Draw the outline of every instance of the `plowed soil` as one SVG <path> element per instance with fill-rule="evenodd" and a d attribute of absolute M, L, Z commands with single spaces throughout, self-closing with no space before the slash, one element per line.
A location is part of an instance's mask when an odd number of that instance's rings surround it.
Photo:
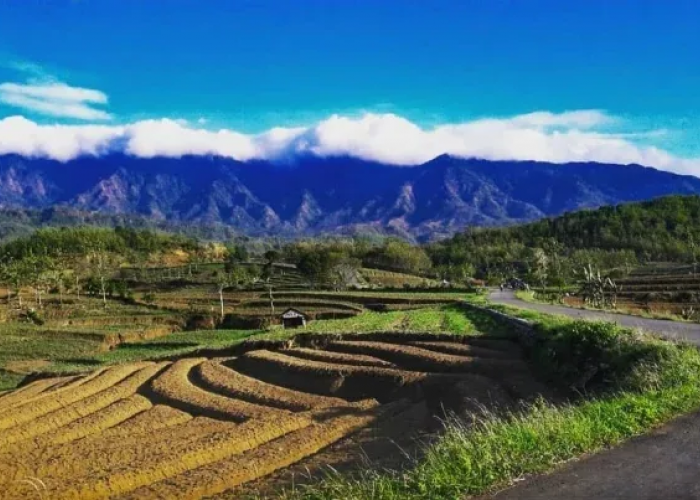
<path fill-rule="evenodd" d="M 4 499 L 47 498 L 237 498 L 246 493 L 269 494 L 291 484 L 311 480 L 330 468 L 342 471 L 370 463 L 378 467 L 408 467 L 420 451 L 421 444 L 433 436 L 446 412 L 468 418 L 483 411 L 498 411 L 547 391 L 532 378 L 515 345 L 509 341 L 405 334 L 381 335 L 300 336 L 296 342 L 252 344 L 212 357 L 185 358 L 166 362 L 118 366 L 89 376 L 35 381 L 15 392 L 0 395 L 0 490 Z"/>

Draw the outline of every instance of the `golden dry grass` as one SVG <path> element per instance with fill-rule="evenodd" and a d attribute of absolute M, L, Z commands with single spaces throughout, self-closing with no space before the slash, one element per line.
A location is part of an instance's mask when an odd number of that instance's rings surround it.
<path fill-rule="evenodd" d="M 39 380 L 0 397 L 0 483 L 1 498 L 11 500 L 39 497 L 55 499 L 152 498 L 201 498 L 227 491 L 304 459 L 413 402 L 400 390 L 420 388 L 422 382 L 448 379 L 468 385 L 469 376 L 439 374 L 478 360 L 462 354 L 476 354 L 468 345 L 442 341 L 404 347 L 394 343 L 361 340 L 330 342 L 331 351 L 302 348 L 251 351 L 234 358 L 185 358 L 175 361 L 147 362 L 111 367 L 86 376 Z M 433 371 L 417 371 L 410 366 L 417 358 L 435 365 Z"/>
<path fill-rule="evenodd" d="M 196 367 L 201 377 L 208 385 L 219 393 L 233 398 L 237 398 L 267 406 L 296 412 L 313 409 L 346 406 L 347 402 L 339 398 L 326 397 L 293 390 L 263 382 L 254 378 L 244 375 L 213 361 L 207 361 Z"/>

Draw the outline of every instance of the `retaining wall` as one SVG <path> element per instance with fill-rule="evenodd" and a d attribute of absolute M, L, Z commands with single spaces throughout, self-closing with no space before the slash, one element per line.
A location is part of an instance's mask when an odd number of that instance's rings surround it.
<path fill-rule="evenodd" d="M 477 311 L 488 315 L 497 321 L 507 326 L 510 330 L 514 332 L 518 340 L 518 342 L 525 346 L 532 345 L 536 336 L 534 324 L 533 322 L 523 319 L 511 316 L 491 308 L 480 306 L 465 302 L 461 303 L 465 309 Z"/>

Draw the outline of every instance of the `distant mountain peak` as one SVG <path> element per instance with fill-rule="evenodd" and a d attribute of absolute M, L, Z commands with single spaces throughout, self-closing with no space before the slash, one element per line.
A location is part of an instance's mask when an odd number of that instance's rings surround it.
<path fill-rule="evenodd" d="M 467 226 L 512 224 L 583 208 L 649 199 L 670 194 L 700 194 L 700 179 L 641 167 L 592 163 L 558 164 L 539 162 L 515 162 L 466 159 L 443 154 L 419 166 L 396 166 L 344 156 L 332 157 L 298 156 L 290 164 L 257 160 L 244 163 L 216 156 L 187 156 L 180 158 L 137 158 L 118 152 L 100 157 L 83 157 L 63 163 L 45 159 L 29 159 L 14 155 L 0 156 L 0 207 L 42 209 L 56 206 L 112 214 L 136 213 L 168 221 L 229 225 L 241 232 L 254 235 L 277 234 L 285 235 L 316 234 L 323 232 L 350 233 L 356 228 L 371 228 L 422 239 L 446 236 Z"/>

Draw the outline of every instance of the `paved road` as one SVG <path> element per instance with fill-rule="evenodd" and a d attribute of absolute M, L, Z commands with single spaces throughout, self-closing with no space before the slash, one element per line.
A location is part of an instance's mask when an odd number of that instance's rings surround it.
<path fill-rule="evenodd" d="M 488 497 L 494 500 L 546 500 L 565 499 L 578 500 L 600 499 L 633 500 L 700 499 L 700 411 L 680 418 L 646 435 L 635 438 L 618 447 L 570 463 L 550 474 L 532 477 L 510 488 Z M 609 314 L 550 305 L 527 303 L 516 298 L 512 291 L 496 292 L 490 294 L 493 302 L 579 318 L 615 321 L 621 325 L 642 328 L 672 338 L 684 338 L 700 345 L 700 325 L 647 319 L 627 315 Z"/>
<path fill-rule="evenodd" d="M 573 462 L 550 474 L 530 478 L 510 488 L 488 498 L 495 500 L 556 500 L 560 499 L 579 500 L 605 499 L 632 500 L 700 499 L 700 414 L 695 413 L 678 419 L 652 433 L 631 440 L 619 447 Z"/>
<path fill-rule="evenodd" d="M 579 309 L 556 305 L 542 304 L 526 302 L 517 298 L 512 290 L 501 291 L 497 290 L 490 294 L 490 300 L 495 303 L 534 310 L 546 313 L 564 315 L 581 319 L 613 321 L 623 326 L 642 329 L 650 332 L 657 333 L 667 338 L 679 340 L 686 340 L 700 346 L 700 324 L 694 323 L 677 322 L 668 320 L 649 319 L 636 316 Z"/>

